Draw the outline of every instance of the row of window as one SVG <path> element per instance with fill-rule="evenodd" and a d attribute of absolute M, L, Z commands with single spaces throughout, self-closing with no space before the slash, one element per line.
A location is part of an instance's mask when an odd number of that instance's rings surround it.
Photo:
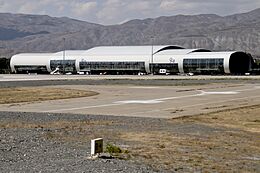
<path fill-rule="evenodd" d="M 19 73 L 33 73 L 31 72 L 36 73 L 41 73 L 39 72 L 43 73 L 47 73 L 48 71 L 47 72 L 47 67 L 45 66 L 39 66 L 27 65 L 29 66 L 23 65 L 15 65 L 14 67 L 18 74 Z"/>
<path fill-rule="evenodd" d="M 224 71 L 224 59 L 222 58 L 217 58 L 213 59 L 207 58 L 209 59 L 184 59 L 183 62 L 183 68 L 185 73 L 192 72 L 199 72 L 197 73 L 206 72 L 214 72 L 218 73 L 219 72 L 223 73 Z"/>
<path fill-rule="evenodd" d="M 145 62 L 89 62 L 83 61 L 79 63 L 80 71 L 84 71 L 101 70 L 123 70 L 140 71 L 145 71 Z"/>
<path fill-rule="evenodd" d="M 79 64 L 80 71 L 118 71 L 132 71 L 145 72 L 145 62 L 94 62 L 80 61 Z M 196 73 L 210 72 L 223 73 L 224 71 L 224 59 L 220 58 L 210 59 L 211 58 L 205 59 L 196 59 L 183 59 L 183 68 L 185 73 L 193 72 Z M 52 71 L 58 68 L 62 71 L 65 66 L 65 72 L 76 72 L 76 60 L 50 60 L 50 67 Z M 179 71 L 177 63 L 154 63 L 150 65 L 150 70 L 155 73 L 159 73 L 160 69 L 166 69 L 170 73 L 178 73 Z M 47 66 L 15 66 L 16 71 L 20 72 L 25 71 L 30 71 L 37 72 L 41 71 L 43 72 L 47 72 Z"/>

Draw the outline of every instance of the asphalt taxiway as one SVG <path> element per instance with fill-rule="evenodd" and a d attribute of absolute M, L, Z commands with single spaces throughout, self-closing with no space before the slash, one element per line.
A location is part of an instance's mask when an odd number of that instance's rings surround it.
<path fill-rule="evenodd" d="M 124 116 L 143 117 L 166 118 L 173 118 L 177 117 L 197 114 L 217 111 L 225 109 L 229 109 L 251 105 L 258 104 L 260 103 L 260 84 L 249 84 L 245 83 L 241 84 L 210 83 L 205 85 L 179 86 L 158 86 L 113 85 L 69 85 L 51 86 L 54 87 L 63 87 L 67 88 L 94 91 L 100 93 L 99 95 L 83 98 L 78 98 L 59 100 L 45 101 L 29 103 L 5 104 L 0 105 L 0 111 L 6 111 L 33 112 L 66 113 L 88 114 L 99 115 L 107 115 Z"/>

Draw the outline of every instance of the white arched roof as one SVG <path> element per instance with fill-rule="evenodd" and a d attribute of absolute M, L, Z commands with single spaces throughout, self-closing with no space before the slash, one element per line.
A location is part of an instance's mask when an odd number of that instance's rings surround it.
<path fill-rule="evenodd" d="M 155 45 L 153 46 L 149 45 L 147 46 L 107 46 L 95 47 L 90 49 L 84 52 L 86 53 L 83 54 L 97 56 L 101 56 L 120 55 L 152 55 L 152 49 L 154 54 L 162 49 L 169 48 L 184 49 L 180 47 L 172 45 Z"/>
<path fill-rule="evenodd" d="M 75 56 L 82 55 L 87 51 L 85 50 L 65 50 L 65 55 L 70 56 Z M 64 51 L 61 51 L 59 52 L 54 53 L 51 55 L 56 56 L 63 56 Z"/>
<path fill-rule="evenodd" d="M 50 53 L 23 53 L 21 54 L 17 54 L 13 56 L 12 57 L 10 61 L 10 66 L 12 70 L 12 71 L 16 71 L 15 70 L 14 66 L 18 65 L 21 66 L 46 66 L 49 62 L 49 57 L 54 54 Z"/>
<path fill-rule="evenodd" d="M 11 62 L 10 62 L 12 66 L 13 63 L 17 64 L 22 65 L 33 65 L 46 64 L 46 62 L 51 55 L 54 55 L 51 53 L 23 53 L 21 54 L 17 54 L 13 56 L 12 55 Z"/>
<path fill-rule="evenodd" d="M 229 51 L 225 52 L 196 52 L 188 54 L 183 58 L 196 58 L 194 59 L 199 58 L 228 58 L 232 55 L 231 54 L 235 53 L 235 51 Z"/>
<path fill-rule="evenodd" d="M 155 54 L 156 55 L 186 55 L 194 52 L 201 51 L 210 52 L 209 50 L 203 49 L 166 49 L 168 50 L 161 51 Z"/>

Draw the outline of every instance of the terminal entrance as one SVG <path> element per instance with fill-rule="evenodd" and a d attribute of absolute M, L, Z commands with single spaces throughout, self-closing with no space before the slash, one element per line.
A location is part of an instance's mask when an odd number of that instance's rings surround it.
<path fill-rule="evenodd" d="M 69 72 L 76 73 L 76 71 L 75 60 L 51 60 L 50 63 L 50 67 L 52 71 L 55 71 L 56 70 L 60 72 L 65 72 L 65 73 Z"/>

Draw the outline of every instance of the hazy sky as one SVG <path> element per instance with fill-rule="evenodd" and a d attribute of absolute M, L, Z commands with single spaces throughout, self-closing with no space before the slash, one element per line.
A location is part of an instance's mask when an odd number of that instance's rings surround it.
<path fill-rule="evenodd" d="M 231 14 L 247 12 L 260 7 L 260 0 L 95 0 L 97 1 L 91 0 L 0 0 L 0 12 L 35 14 L 45 14 L 56 17 L 60 17 L 64 16 L 91 22 L 103 24 L 118 24 L 133 19 L 137 19 L 152 18 L 160 16 L 165 16 L 181 14 L 194 14 L 211 13 L 223 16 Z"/>

